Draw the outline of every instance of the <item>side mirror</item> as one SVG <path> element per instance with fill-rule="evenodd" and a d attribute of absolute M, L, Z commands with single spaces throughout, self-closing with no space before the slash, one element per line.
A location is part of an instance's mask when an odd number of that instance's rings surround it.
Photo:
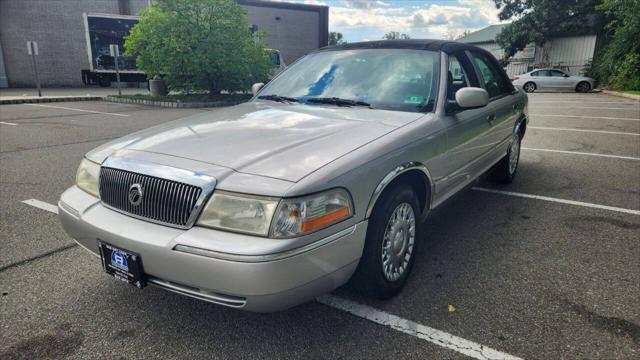
<path fill-rule="evenodd" d="M 566 78 L 571 77 L 569 75 L 565 74 L 562 76 Z"/>
<path fill-rule="evenodd" d="M 252 85 L 251 90 L 252 94 L 255 96 L 260 90 L 264 85 L 264 83 L 256 83 Z"/>
<path fill-rule="evenodd" d="M 466 87 L 458 90 L 455 94 L 455 99 L 458 107 L 465 109 L 466 108 L 475 108 L 482 107 L 486 106 L 489 102 L 489 96 L 486 90 L 481 88 L 471 87 Z"/>

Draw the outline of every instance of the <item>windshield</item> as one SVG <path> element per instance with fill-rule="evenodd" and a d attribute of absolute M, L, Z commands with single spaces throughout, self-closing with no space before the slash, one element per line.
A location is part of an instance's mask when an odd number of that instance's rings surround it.
<path fill-rule="evenodd" d="M 302 58 L 267 85 L 259 94 L 259 98 L 274 100 L 288 98 L 313 106 L 331 106 L 335 105 L 352 106 L 369 105 L 373 108 L 406 111 L 432 111 L 434 106 L 436 82 L 438 71 L 437 53 L 431 51 L 399 49 L 356 49 L 354 50 L 338 50 L 317 52 Z"/>

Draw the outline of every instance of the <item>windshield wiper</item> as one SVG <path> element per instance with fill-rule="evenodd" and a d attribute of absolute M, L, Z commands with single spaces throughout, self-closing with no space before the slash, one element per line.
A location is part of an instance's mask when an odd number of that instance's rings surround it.
<path fill-rule="evenodd" d="M 272 94 L 268 95 L 258 96 L 258 99 L 270 100 L 273 101 L 286 103 L 287 102 L 298 102 L 300 101 L 296 98 L 283 96 Z"/>
<path fill-rule="evenodd" d="M 304 99 L 308 102 L 314 103 L 331 104 L 339 106 L 362 106 L 371 107 L 371 104 L 361 101 L 346 99 L 339 98 L 335 97 L 325 98 L 310 98 Z"/>

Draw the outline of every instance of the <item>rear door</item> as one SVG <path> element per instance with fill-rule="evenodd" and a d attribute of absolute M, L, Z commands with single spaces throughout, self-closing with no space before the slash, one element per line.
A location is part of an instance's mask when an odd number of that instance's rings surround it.
<path fill-rule="evenodd" d="M 507 145 L 513 133 L 514 126 L 520 114 L 520 105 L 516 96 L 513 96 L 516 92 L 508 78 L 495 59 L 485 53 L 477 51 L 470 51 L 469 53 L 479 74 L 482 85 L 489 94 L 490 102 L 487 107 L 491 110 L 494 115 L 493 119 L 489 123 L 491 127 L 488 135 L 490 148 L 486 154 L 487 160 L 491 165 L 502 158 L 506 152 Z"/>

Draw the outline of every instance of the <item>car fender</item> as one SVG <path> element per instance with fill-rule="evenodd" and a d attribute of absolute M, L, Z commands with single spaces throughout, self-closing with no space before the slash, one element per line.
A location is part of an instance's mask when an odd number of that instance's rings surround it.
<path fill-rule="evenodd" d="M 418 171 L 426 177 L 426 184 L 427 189 L 426 196 L 427 197 L 424 201 L 424 207 L 421 211 L 424 218 L 431 207 L 432 194 L 434 193 L 434 183 L 431 174 L 425 165 L 419 162 L 411 161 L 398 165 L 387 173 L 378 184 L 370 198 L 365 217 L 369 218 L 378 200 L 386 188 L 395 180 L 400 176 L 411 171 Z"/>

